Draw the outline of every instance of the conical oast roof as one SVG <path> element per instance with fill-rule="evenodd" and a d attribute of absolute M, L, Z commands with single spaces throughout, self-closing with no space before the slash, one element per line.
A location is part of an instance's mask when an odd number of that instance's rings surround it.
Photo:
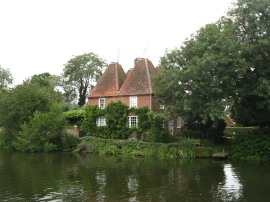
<path fill-rule="evenodd" d="M 117 95 L 120 89 L 126 78 L 126 75 L 121 65 L 117 63 L 111 63 L 107 68 L 103 74 L 98 81 L 96 85 L 93 90 L 92 90 L 88 96 L 89 98 L 94 97 L 98 97 L 115 96 Z"/>
<path fill-rule="evenodd" d="M 156 74 L 157 72 L 152 63 L 150 60 L 142 58 L 139 58 L 135 59 L 135 64 L 133 69 L 131 70 L 121 88 L 118 95 L 122 96 L 125 95 L 134 95 L 151 94 L 153 93 L 152 89 L 151 80 L 151 75 Z"/>

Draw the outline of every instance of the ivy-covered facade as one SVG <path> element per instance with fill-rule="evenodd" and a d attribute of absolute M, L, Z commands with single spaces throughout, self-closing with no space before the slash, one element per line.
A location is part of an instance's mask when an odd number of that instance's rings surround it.
<path fill-rule="evenodd" d="M 88 104 L 91 106 L 96 106 L 100 109 L 105 110 L 107 106 L 111 103 L 121 102 L 127 107 L 128 111 L 126 119 L 126 126 L 129 128 L 140 128 L 139 126 L 142 121 L 138 114 L 138 110 L 131 110 L 136 109 L 146 108 L 151 112 L 162 113 L 164 110 L 164 105 L 157 103 L 155 99 L 151 81 L 151 77 L 158 74 L 158 68 L 155 68 L 151 61 L 147 59 L 143 58 L 136 58 L 134 61 L 134 68 L 130 69 L 126 74 L 122 67 L 119 63 L 111 63 L 107 68 L 103 74 L 94 88 L 88 96 Z M 166 121 L 164 120 L 161 122 L 159 127 L 168 129 L 172 135 L 179 133 L 184 124 L 183 120 L 179 118 L 175 120 Z M 110 123 L 106 116 L 100 116 L 96 118 L 96 126 L 100 127 L 105 126 Z M 111 113 L 117 113 L 116 111 Z"/>

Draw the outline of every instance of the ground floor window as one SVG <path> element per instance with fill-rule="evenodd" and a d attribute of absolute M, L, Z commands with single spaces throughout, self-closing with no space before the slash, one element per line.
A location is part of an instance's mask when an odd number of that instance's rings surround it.
<path fill-rule="evenodd" d="M 182 118 L 181 117 L 177 117 L 177 128 L 181 128 L 184 124 L 184 122 Z"/>
<path fill-rule="evenodd" d="M 128 119 L 128 123 L 129 127 L 137 127 L 138 123 L 138 117 L 136 116 L 129 116 Z"/>
<path fill-rule="evenodd" d="M 174 120 L 170 120 L 168 123 L 168 128 L 171 135 L 174 135 Z"/>
<path fill-rule="evenodd" d="M 99 117 L 96 122 L 96 124 L 98 127 L 102 126 L 106 126 L 106 119 L 103 115 L 102 117 Z"/>

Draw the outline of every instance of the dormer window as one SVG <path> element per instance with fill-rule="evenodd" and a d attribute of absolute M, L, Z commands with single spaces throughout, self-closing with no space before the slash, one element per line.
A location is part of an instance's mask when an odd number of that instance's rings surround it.
<path fill-rule="evenodd" d="M 105 107 L 105 98 L 100 98 L 99 101 L 99 107 L 100 109 L 104 109 Z"/>
<path fill-rule="evenodd" d="M 133 108 L 137 108 L 137 96 L 131 96 L 130 99 L 130 108 L 135 107 Z"/>

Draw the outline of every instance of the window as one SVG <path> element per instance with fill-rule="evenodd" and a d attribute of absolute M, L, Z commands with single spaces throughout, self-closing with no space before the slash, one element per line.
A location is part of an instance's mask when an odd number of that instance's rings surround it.
<path fill-rule="evenodd" d="M 130 108 L 134 107 L 137 108 L 137 96 L 131 96 L 130 99 Z"/>
<path fill-rule="evenodd" d="M 160 104 L 160 109 L 164 109 L 165 108 L 164 104 Z"/>
<path fill-rule="evenodd" d="M 137 116 L 129 116 L 128 119 L 129 117 L 128 122 L 129 127 L 137 127 L 138 121 L 138 120 Z"/>
<path fill-rule="evenodd" d="M 99 101 L 99 108 L 104 109 L 105 107 L 105 98 L 100 98 Z"/>
<path fill-rule="evenodd" d="M 106 119 L 103 115 L 102 117 L 99 117 L 96 122 L 96 124 L 98 127 L 102 126 L 106 126 Z"/>
<path fill-rule="evenodd" d="M 183 125 L 183 121 L 181 117 L 177 117 L 177 128 L 181 128 Z"/>
<path fill-rule="evenodd" d="M 174 135 L 174 120 L 170 120 L 168 123 L 168 128 L 171 135 Z"/>

